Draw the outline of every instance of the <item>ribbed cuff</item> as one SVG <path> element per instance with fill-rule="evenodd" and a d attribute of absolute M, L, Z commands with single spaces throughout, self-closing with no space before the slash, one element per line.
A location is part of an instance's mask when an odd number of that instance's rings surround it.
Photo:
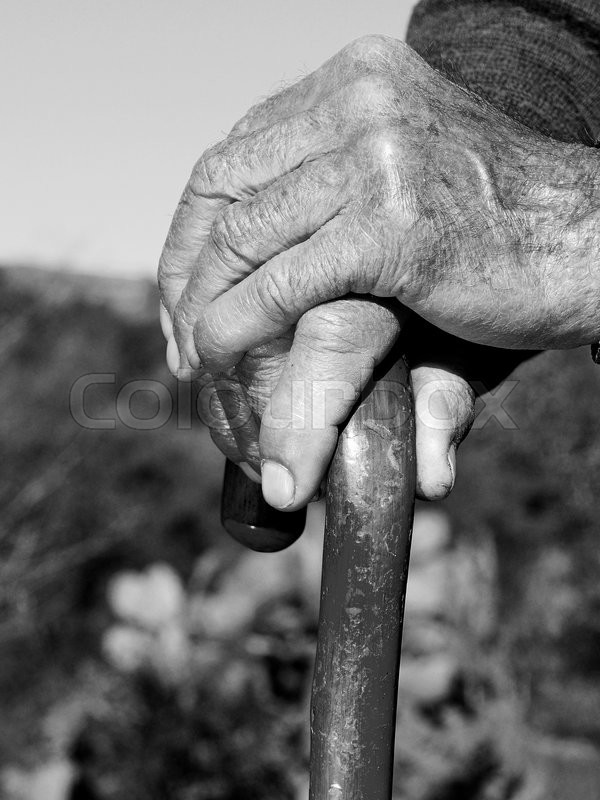
<path fill-rule="evenodd" d="M 467 87 L 513 118 L 536 130 L 563 141 L 577 141 L 592 145 L 598 141 L 600 133 L 600 1 L 592 0 L 523 0 L 519 3 L 502 0 L 422 0 L 415 9 L 408 29 L 407 42 L 431 64 L 454 81 Z"/>

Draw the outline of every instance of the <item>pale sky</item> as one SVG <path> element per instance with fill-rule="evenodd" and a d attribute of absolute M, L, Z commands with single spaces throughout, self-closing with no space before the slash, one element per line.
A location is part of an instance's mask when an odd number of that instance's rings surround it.
<path fill-rule="evenodd" d="M 175 204 L 194 162 L 209 145 L 219 140 L 253 102 L 316 67 L 350 40 L 367 33 L 384 33 L 403 39 L 413 0 L 304 0 L 296 2 L 250 0 L 246 2 L 189 0 L 0 0 L 0 263 L 28 263 L 116 274 L 153 274 Z"/>

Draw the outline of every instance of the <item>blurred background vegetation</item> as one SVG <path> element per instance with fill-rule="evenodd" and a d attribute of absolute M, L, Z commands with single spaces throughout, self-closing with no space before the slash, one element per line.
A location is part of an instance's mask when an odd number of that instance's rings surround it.
<path fill-rule="evenodd" d="M 0 271 L 0 357 L 2 364 L 0 576 L 0 796 L 9 800 L 255 800 L 304 800 L 307 796 L 307 713 L 317 618 L 322 507 L 311 507 L 307 532 L 290 550 L 276 556 L 247 553 L 225 537 L 217 520 L 223 461 L 191 409 L 194 398 L 180 391 L 165 370 L 155 290 L 149 282 L 85 277 L 56 272 L 5 268 Z M 458 484 L 448 502 L 418 508 L 406 621 L 397 745 L 396 800 L 592 800 L 600 795 L 600 567 L 598 500 L 600 481 L 600 373 L 585 351 L 546 354 L 521 367 L 504 406 L 515 426 L 502 429 L 494 419 L 474 430 L 460 452 Z M 174 411 L 160 428 L 142 431 L 117 415 L 116 396 L 132 380 L 159 380 L 174 400 Z M 115 375 L 115 382 L 88 388 L 85 411 L 91 416 L 115 421 L 113 429 L 89 430 L 78 425 L 69 411 L 69 392 L 78 378 L 91 372 Z M 147 391 L 135 393 L 127 409 L 140 420 L 157 414 L 156 397 Z"/>

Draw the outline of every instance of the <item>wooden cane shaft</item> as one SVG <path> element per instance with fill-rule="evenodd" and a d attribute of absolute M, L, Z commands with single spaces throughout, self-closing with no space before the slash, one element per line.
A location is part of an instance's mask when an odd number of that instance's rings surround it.
<path fill-rule="evenodd" d="M 402 361 L 391 368 L 362 401 L 343 431 L 329 472 L 319 627 L 311 710 L 311 765 L 310 800 L 387 800 L 391 799 L 398 672 L 415 489 L 414 415 L 406 365 Z"/>

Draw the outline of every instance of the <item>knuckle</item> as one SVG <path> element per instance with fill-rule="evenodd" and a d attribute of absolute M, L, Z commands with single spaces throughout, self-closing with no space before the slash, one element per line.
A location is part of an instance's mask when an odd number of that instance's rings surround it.
<path fill-rule="evenodd" d="M 305 109 L 302 113 L 301 122 L 298 129 L 295 133 L 301 135 L 312 132 L 318 132 L 328 128 L 331 124 L 335 124 L 335 112 L 333 111 L 329 102 L 324 102 Z"/>
<path fill-rule="evenodd" d="M 275 198 L 259 195 L 247 201 L 237 202 L 227 206 L 216 218 L 210 230 L 210 241 L 220 261 L 226 264 L 240 260 L 253 263 L 259 259 L 260 244 L 268 235 L 272 236 L 281 229 L 283 220 L 291 220 L 304 210 L 299 205 L 296 192 L 291 187 L 282 187 Z"/>
<path fill-rule="evenodd" d="M 301 318 L 296 326 L 295 340 L 300 342 L 308 349 L 314 349 L 320 352 L 337 352 L 357 354 L 361 347 L 361 330 L 350 309 L 344 309 L 340 301 L 312 309 Z"/>
<path fill-rule="evenodd" d="M 242 216 L 239 212 L 239 208 L 236 203 L 226 207 L 215 219 L 211 227 L 210 234 L 210 241 L 214 249 L 221 260 L 227 262 L 231 261 L 232 253 L 237 252 L 240 240 L 243 238 L 243 229 Z"/>
<path fill-rule="evenodd" d="M 209 371 L 221 373 L 225 371 L 232 365 L 228 362 L 232 354 L 229 344 L 228 331 L 219 313 L 211 311 L 210 305 L 204 314 L 197 321 L 193 329 L 193 339 L 196 350 L 204 367 Z"/>
<path fill-rule="evenodd" d="M 287 223 L 303 211 L 298 200 L 297 193 L 292 188 L 286 186 L 278 190 L 276 195 L 265 198 L 259 197 L 247 205 L 243 222 L 244 242 L 251 246 L 267 236 L 273 240 L 274 234 L 278 239 L 281 233 L 284 221 Z M 252 260 L 256 257 L 253 248 L 246 251 L 245 256 Z"/>
<path fill-rule="evenodd" d="M 342 242 L 338 241 L 332 236 L 324 236 L 320 238 L 316 263 L 320 280 L 328 295 L 332 297 L 340 297 L 351 291 L 356 278 L 355 271 L 356 244 L 353 232 L 347 234 Z M 298 290 L 310 294 L 312 281 L 310 272 L 299 271 L 296 279 L 298 283 Z M 342 252 L 347 259 L 343 258 Z"/>
<path fill-rule="evenodd" d="M 393 80 L 388 76 L 372 73 L 371 74 L 362 76 L 355 81 L 353 88 L 354 93 L 361 104 L 366 105 L 371 111 L 385 112 L 392 108 L 395 102 L 396 96 L 396 88 Z"/>
<path fill-rule="evenodd" d="M 393 129 L 384 127 L 370 134 L 366 138 L 366 145 L 371 157 L 378 166 L 388 166 L 396 168 L 400 151 L 399 143 L 397 135 Z"/>
<path fill-rule="evenodd" d="M 263 270 L 261 277 L 255 284 L 256 299 L 265 313 L 270 317 L 277 316 L 278 318 L 285 317 L 289 306 L 288 298 L 286 298 L 286 287 L 284 286 L 280 276 L 274 270 Z M 276 315 L 272 314 L 275 309 Z"/>
<path fill-rule="evenodd" d="M 227 168 L 227 159 L 225 158 L 223 144 L 218 144 L 206 151 L 198 160 L 194 166 L 188 185 L 188 189 L 193 196 L 203 197 L 223 190 L 226 182 Z"/>
<path fill-rule="evenodd" d="M 343 50 L 344 56 L 354 63 L 364 64 L 368 64 L 378 60 L 382 57 L 386 57 L 396 42 L 393 38 L 380 34 L 366 34 L 349 43 Z"/>
<path fill-rule="evenodd" d="M 301 189 L 312 188 L 317 188 L 327 190 L 333 190 L 337 191 L 344 188 L 349 178 L 349 174 L 348 163 L 344 161 L 344 157 L 340 155 L 319 160 L 312 163 L 306 171 L 303 177 L 304 181 L 304 185 Z M 286 191 L 284 195 L 284 201 L 291 210 L 295 212 L 294 194 L 290 191 Z M 306 192 L 302 191 L 303 197 Z M 306 195 L 311 194 L 307 191 Z"/>
<path fill-rule="evenodd" d="M 157 277 L 159 288 L 162 291 L 166 289 L 171 279 L 185 274 L 185 267 L 179 254 L 182 249 L 176 247 L 173 241 L 174 237 L 173 231 L 170 230 L 164 247 L 160 257 L 157 272 Z"/>
<path fill-rule="evenodd" d="M 194 322 L 194 319 L 189 305 L 183 297 L 177 304 L 173 316 L 173 329 L 176 340 L 181 341 L 188 333 L 193 326 Z"/>

